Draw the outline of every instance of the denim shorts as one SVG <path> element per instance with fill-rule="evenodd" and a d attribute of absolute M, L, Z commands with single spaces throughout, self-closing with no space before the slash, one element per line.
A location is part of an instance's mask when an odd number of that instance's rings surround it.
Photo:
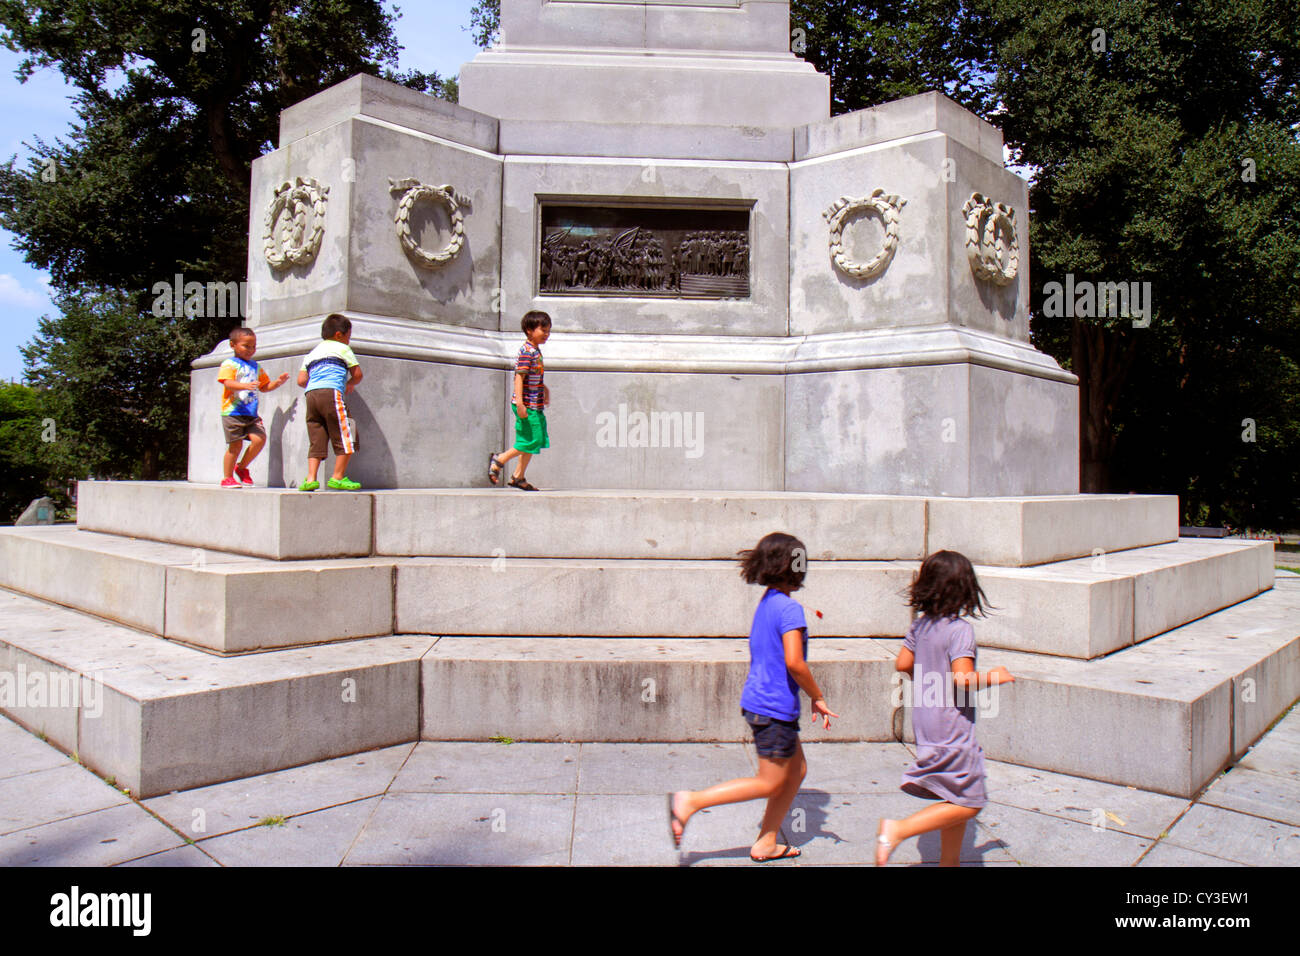
<path fill-rule="evenodd" d="M 793 757 L 799 748 L 798 734 L 800 727 L 797 719 L 793 721 L 787 721 L 765 715 L 756 714 L 742 708 L 742 713 L 754 734 L 754 739 L 759 757 L 782 759 Z"/>

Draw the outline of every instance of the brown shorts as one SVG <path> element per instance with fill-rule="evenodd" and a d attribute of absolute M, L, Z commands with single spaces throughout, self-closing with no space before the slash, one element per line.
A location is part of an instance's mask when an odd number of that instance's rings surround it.
<path fill-rule="evenodd" d="M 239 442 L 254 435 L 260 435 L 265 440 L 266 434 L 261 417 L 228 415 L 222 417 L 225 439 L 228 444 Z"/>
<path fill-rule="evenodd" d="M 347 412 L 342 393 L 334 389 L 326 388 L 306 391 L 306 422 L 310 444 L 309 459 L 325 460 L 327 453 L 327 443 L 332 446 L 336 455 L 352 454 L 355 450 L 355 444 L 348 420 Z"/>

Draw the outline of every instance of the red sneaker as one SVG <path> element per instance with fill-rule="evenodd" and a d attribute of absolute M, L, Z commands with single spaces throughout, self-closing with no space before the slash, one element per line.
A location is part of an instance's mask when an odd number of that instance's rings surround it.
<path fill-rule="evenodd" d="M 220 487 L 228 489 L 237 489 L 242 488 L 241 483 L 236 479 L 232 477 L 228 477 L 221 480 Z"/>
<path fill-rule="evenodd" d="M 247 468 L 236 467 L 235 472 L 236 475 L 243 485 L 252 486 L 254 482 Z"/>

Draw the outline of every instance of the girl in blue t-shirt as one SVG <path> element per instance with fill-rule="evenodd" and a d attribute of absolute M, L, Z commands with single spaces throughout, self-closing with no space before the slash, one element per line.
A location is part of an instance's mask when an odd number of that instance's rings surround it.
<path fill-rule="evenodd" d="M 811 697 L 814 724 L 821 718 L 829 730 L 831 717 L 839 717 L 828 706 L 806 662 L 807 631 L 803 608 L 789 594 L 803 586 L 808 551 L 799 540 L 788 534 L 775 533 L 765 536 L 754 549 L 741 552 L 741 575 L 747 582 L 767 587 L 754 616 L 749 639 L 750 667 L 741 702 L 742 713 L 752 729 L 759 758 L 758 776 L 725 782 L 702 791 L 683 791 L 667 794 L 673 845 L 679 846 L 687 822 L 696 811 L 719 805 L 763 798 L 768 800 L 760 835 L 749 851 L 752 861 L 762 862 L 801 855 L 797 848 L 777 843 L 778 830 L 808 770 L 799 739 L 800 687 Z"/>

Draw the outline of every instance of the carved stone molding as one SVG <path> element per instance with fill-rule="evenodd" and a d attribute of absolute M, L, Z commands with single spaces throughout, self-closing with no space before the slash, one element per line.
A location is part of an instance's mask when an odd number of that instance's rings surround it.
<path fill-rule="evenodd" d="M 418 266 L 428 269 L 437 269 L 445 266 L 455 259 L 464 246 L 465 238 L 462 212 L 451 185 L 431 186 L 412 178 L 397 180 L 390 178 L 390 193 L 401 193 L 395 218 L 397 234 L 402 247 Z M 427 201 L 445 207 L 450 220 L 451 236 L 445 245 L 436 252 L 430 252 L 418 243 L 411 234 L 409 220 L 412 209 L 419 201 Z"/>
<path fill-rule="evenodd" d="M 1014 209 L 1001 203 L 996 203 L 976 191 L 963 207 L 967 227 L 966 250 L 972 271 L 978 279 L 990 281 L 999 286 L 1005 286 L 1015 280 L 1018 272 L 1019 250 Z"/>
<path fill-rule="evenodd" d="M 883 188 L 876 188 L 868 197 L 855 199 L 845 196 L 840 198 L 822 214 L 829 224 L 829 248 L 833 263 L 840 271 L 853 278 L 864 279 L 874 278 L 884 272 L 892 260 L 899 241 L 899 225 L 900 211 L 907 201 L 894 194 L 885 194 Z M 850 258 L 843 247 L 843 229 L 847 223 L 858 216 L 874 214 L 880 218 L 885 231 L 882 247 L 874 257 L 864 262 Z"/>
<path fill-rule="evenodd" d="M 314 179 L 297 177 L 294 182 L 284 182 L 277 189 L 267 208 L 263 238 L 265 258 L 274 270 L 282 270 L 294 265 L 307 265 L 313 261 L 319 249 L 324 231 L 325 210 L 329 189 Z M 279 221 L 283 214 L 288 217 L 282 226 Z M 311 222 L 311 232 L 306 233 L 309 218 Z"/>

